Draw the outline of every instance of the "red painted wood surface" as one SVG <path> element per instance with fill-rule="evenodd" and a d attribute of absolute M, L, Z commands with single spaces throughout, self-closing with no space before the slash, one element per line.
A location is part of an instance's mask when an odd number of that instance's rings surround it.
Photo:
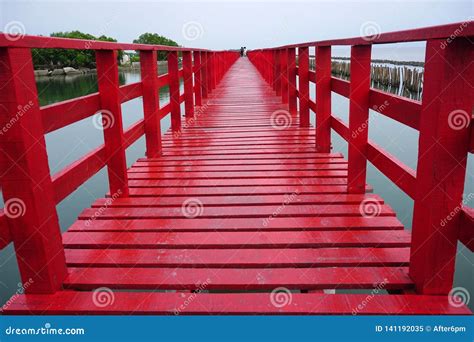
<path fill-rule="evenodd" d="M 418 292 L 430 294 L 448 294 L 452 286 L 461 216 L 460 212 L 463 195 L 466 171 L 467 154 L 469 149 L 470 135 L 469 125 L 472 118 L 474 69 L 472 61 L 474 60 L 474 50 L 470 40 L 460 38 L 442 49 L 441 40 L 428 41 L 426 50 L 425 73 L 422 107 L 420 118 L 420 132 L 418 166 L 417 171 L 418 178 L 414 209 L 413 226 L 413 246 L 411 258 L 412 266 L 410 272 L 417 285 Z"/>
<path fill-rule="evenodd" d="M 140 57 L 141 77 L 142 83 L 144 119 L 146 142 L 146 155 L 151 158 L 158 157 L 161 155 L 161 128 L 159 114 L 159 89 L 158 80 L 157 51 L 140 51 Z"/>
<path fill-rule="evenodd" d="M 172 131 L 179 131 L 181 127 L 181 117 L 180 102 L 179 98 L 180 94 L 179 87 L 180 87 L 178 71 L 178 56 L 176 52 L 168 52 L 168 68 L 169 82 L 170 106 L 171 112 L 171 125 Z"/>
<path fill-rule="evenodd" d="M 310 122 L 309 109 L 309 98 L 310 100 L 309 91 L 309 47 L 303 47 L 298 49 L 298 83 L 299 109 L 300 127 L 309 127 Z"/>
<path fill-rule="evenodd" d="M 194 82 L 195 104 L 197 106 L 201 106 L 202 104 L 202 79 L 201 52 L 199 51 L 195 51 L 193 52 L 193 56 Z"/>
<path fill-rule="evenodd" d="M 194 85 L 193 87 L 192 55 L 191 51 L 182 52 L 183 74 L 184 91 L 185 107 L 185 116 L 188 118 L 194 116 L 194 98 L 193 93 Z M 161 131 L 160 134 L 161 137 Z"/>
<path fill-rule="evenodd" d="M 38 286 L 30 288 L 28 296 L 20 296 L 7 313 L 37 312 L 45 309 L 48 313 L 97 312 L 90 304 L 91 293 L 60 291 L 53 295 L 31 295 L 31 292 L 53 292 L 61 287 L 88 291 L 100 287 L 132 290 L 136 289 L 193 290 L 207 278 L 209 294 L 198 296 L 211 312 L 238 313 L 352 313 L 364 295 L 324 295 L 323 289 L 372 289 L 381 283 L 390 293 L 408 290 L 444 296 L 404 295 L 378 295 L 365 310 L 364 314 L 391 313 L 470 313 L 464 306 L 457 308 L 448 305 L 457 240 L 472 248 L 472 210 L 461 206 L 467 152 L 472 149 L 469 122 L 464 129 L 449 131 L 445 121 L 454 110 L 469 113 L 472 106 L 472 46 L 466 37 L 474 35 L 468 22 L 458 37 L 447 45 L 441 45 L 456 25 L 385 34 L 370 41 L 360 38 L 303 44 L 253 51 L 236 63 L 236 52 L 98 42 L 95 46 L 99 75 L 99 93 L 40 108 L 34 86 L 23 92 L 23 81 L 34 83 L 29 50 L 20 46 L 33 47 L 39 40 L 53 47 L 79 48 L 85 42 L 63 39 L 26 37 L 18 42 L 7 42 L 0 34 L 0 47 L 15 45 L 15 49 L 0 49 L 4 71 L 8 75 L 22 63 L 28 66 L 0 98 L 0 108 L 14 107 L 32 95 L 35 115 L 0 141 L 16 148 L 3 148 L 2 164 L 29 143 L 26 133 L 38 138 L 40 148 L 34 155 L 26 153 L 27 173 L 41 178 L 41 196 L 28 180 L 12 177 L 1 180 L 5 198 L 22 195 L 33 210 L 17 220 L 0 216 L 0 236 L 3 246 L 11 240 L 17 244 L 31 238 L 32 228 L 51 212 L 44 229 L 48 242 L 33 236 L 35 245 L 27 251 L 16 245 L 18 258 L 27 257 L 36 272 L 56 250 L 54 262 L 49 263 Z M 370 50 L 372 44 L 428 39 L 423 103 L 370 88 Z M 50 178 L 44 151 L 44 134 L 93 115 L 102 108 L 113 112 L 114 129 L 105 128 L 105 143 Z M 416 172 L 366 138 L 368 109 L 376 105 L 378 113 L 420 131 L 420 156 Z M 64 256 L 54 206 L 106 164 L 118 173 L 110 182 L 110 197 L 96 200 L 63 235 Z M 365 166 L 367 159 L 415 201 L 414 237 L 404 230 L 391 208 L 365 184 Z M 143 293 L 116 293 L 125 303 L 106 309 L 107 313 L 169 313 L 181 293 L 146 293 L 159 302 L 152 307 L 136 306 Z M 116 49 L 127 47 L 140 51 L 142 58 L 142 81 L 118 87 Z M 335 44 L 352 44 L 351 82 L 331 77 L 331 48 Z M 269 294 L 217 294 L 212 291 L 271 291 L 279 285 L 294 290 L 300 305 L 280 309 L 268 305 Z M 122 133 L 120 104 L 140 96 L 144 97 L 144 118 Z M 147 155 L 126 171 L 124 150 L 144 134 L 147 138 Z M 331 113 L 331 90 L 350 99 L 349 127 Z M 349 142 L 349 162 L 331 151 L 330 128 Z M 158 76 L 155 63 L 157 50 L 169 51 L 169 74 Z M 157 88 L 170 85 L 170 104 L 160 108 Z M 171 112 L 172 129 L 160 139 L 159 121 Z M 308 47 L 316 45 L 316 71 L 308 71 Z M 309 82 L 316 82 L 316 102 L 308 99 Z M 316 113 L 316 131 L 309 126 L 309 109 Z M 180 103 L 185 103 L 187 123 L 181 124 Z M 120 184 L 128 191 L 121 197 L 113 196 Z M 188 312 L 202 314 L 209 311 L 196 306 Z M 178 51 L 182 51 L 183 69 L 178 70 Z M 231 311 L 221 308 L 231 300 L 236 304 Z M 317 299 L 324 302 L 323 307 L 307 306 Z M 179 94 L 179 78 L 184 80 L 184 94 Z M 23 280 L 30 272 L 20 265 Z M 457 214 L 445 222 L 441 220 L 452 212 Z M 377 105 L 387 101 L 391 104 L 383 109 Z M 194 104 L 202 106 L 194 116 Z M 301 77 L 296 91 L 296 72 Z M 296 67 L 296 47 L 300 58 Z M 66 265 L 68 276 L 62 283 Z"/>
<path fill-rule="evenodd" d="M 328 314 L 351 315 L 355 314 L 366 315 L 384 315 L 388 314 L 405 315 L 411 314 L 428 315 L 444 314 L 449 315 L 466 315 L 471 313 L 466 307 L 459 307 L 451 306 L 448 296 L 377 295 L 367 302 L 367 294 L 332 294 L 310 293 L 305 294 L 293 293 L 289 304 L 277 309 L 272 303 L 268 293 L 211 294 L 201 293 L 196 294 L 193 300 L 185 303 L 187 296 L 182 293 L 114 292 L 115 300 L 109 306 L 99 307 L 94 304 L 92 292 L 61 291 L 53 295 L 20 295 L 6 310 L 6 314 L 33 314 L 42 315 L 46 314 L 57 315 L 96 314 L 121 315 L 130 313 L 148 315 L 207 315 L 214 314 L 224 315 L 235 314 L 286 315 Z M 361 311 L 359 304 L 365 301 L 366 304 Z"/>
<path fill-rule="evenodd" d="M 40 293 L 52 293 L 61 288 L 66 273 L 65 260 L 58 219 L 55 207 L 54 192 L 51 179 L 41 117 L 38 100 L 31 53 L 28 49 L 17 48 L 13 49 L 0 49 L 0 82 L 3 86 L 0 96 L 0 125 L 2 129 L 0 136 L 0 155 L 2 176 L 0 180 L 5 207 L 4 212 L 8 220 L 9 234 L 14 244 L 22 281 L 32 284 L 25 291 Z M 25 106 L 29 106 L 26 116 L 17 113 Z M 2 231 L 6 222 L 3 218 Z M 11 121 L 15 124 L 7 126 Z"/>
<path fill-rule="evenodd" d="M 331 148 L 330 132 L 331 128 L 331 123 L 330 119 L 331 113 L 331 47 L 316 47 L 316 54 L 317 56 L 315 65 L 316 69 L 316 150 L 322 152 L 330 152 Z"/>
<path fill-rule="evenodd" d="M 350 193 L 365 193 L 367 158 L 367 147 L 369 119 L 369 98 L 371 63 L 371 45 L 364 45 L 362 46 L 352 46 L 351 51 L 350 74 L 351 76 L 349 102 L 349 128 L 350 134 L 348 148 L 348 189 Z"/>
<path fill-rule="evenodd" d="M 122 118 L 121 103 L 119 99 L 119 87 L 118 72 L 117 51 L 96 51 L 97 79 L 99 91 L 105 150 L 110 192 L 122 196 L 128 196 L 128 191 L 125 148 Z"/>

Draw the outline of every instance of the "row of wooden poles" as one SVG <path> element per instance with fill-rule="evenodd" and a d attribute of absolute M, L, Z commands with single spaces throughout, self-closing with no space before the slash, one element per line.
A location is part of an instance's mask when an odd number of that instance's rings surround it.
<path fill-rule="evenodd" d="M 373 83 L 378 85 L 395 87 L 402 90 L 417 93 L 421 92 L 423 81 L 423 71 L 415 68 L 409 68 L 405 66 L 371 65 L 371 79 Z M 350 78 L 350 63 L 342 61 L 332 61 L 332 75 L 345 78 Z"/>

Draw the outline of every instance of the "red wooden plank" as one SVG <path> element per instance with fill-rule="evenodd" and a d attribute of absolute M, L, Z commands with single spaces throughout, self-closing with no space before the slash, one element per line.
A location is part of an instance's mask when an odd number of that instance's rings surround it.
<path fill-rule="evenodd" d="M 409 248 L 322 248 L 318 249 L 283 249 L 277 253 L 272 249 L 203 249 L 199 250 L 189 249 L 160 250 L 152 249 L 65 249 L 66 260 L 69 267 L 175 267 L 198 268 L 297 268 L 324 267 L 374 267 L 407 266 L 409 259 Z"/>
<path fill-rule="evenodd" d="M 300 185 L 347 185 L 347 178 L 310 178 L 306 179 L 290 178 L 268 178 L 228 179 L 201 179 L 161 180 L 129 180 L 129 186 L 132 187 L 183 187 L 214 187 L 218 186 L 227 187 L 244 186 L 263 187 L 267 186 Z"/>
<path fill-rule="evenodd" d="M 58 203 L 63 200 L 106 165 L 106 150 L 104 145 L 101 145 L 78 160 L 72 163 L 62 170 L 54 175 L 52 179 L 55 195 L 55 202 Z"/>
<path fill-rule="evenodd" d="M 301 153 L 273 153 L 270 155 L 268 155 L 269 152 L 261 151 L 263 152 L 248 154 L 243 153 L 235 155 L 236 154 L 224 155 L 200 155 L 166 156 L 160 160 L 167 161 L 183 161 L 206 160 L 248 160 L 250 159 L 269 160 L 282 159 L 280 160 L 303 159 L 310 159 L 339 157 L 342 154 L 312 153 L 314 152 L 309 153 L 305 152 Z M 159 160 L 153 158 L 149 158 L 145 160 L 152 161 Z M 139 159 L 139 161 L 143 161 L 146 159 Z"/>
<path fill-rule="evenodd" d="M 118 249 L 125 248 L 129 249 L 146 248 L 188 248 L 209 249 L 218 248 L 222 249 L 235 248 L 309 248 L 332 247 L 408 247 L 410 243 L 410 233 L 401 230 L 373 231 L 306 231 L 274 232 L 155 232 L 69 232 L 63 233 L 63 243 L 66 248 L 114 248 Z M 262 220 L 262 228 L 266 221 Z"/>
<path fill-rule="evenodd" d="M 304 185 L 300 184 L 292 185 L 281 184 L 260 186 L 256 187 L 251 185 L 247 186 L 217 186 L 211 187 L 193 186 L 182 187 L 178 185 L 173 187 L 158 187 L 153 184 L 149 187 L 144 184 L 140 187 L 130 187 L 130 196 L 152 196 L 154 197 L 159 196 L 163 197 L 174 196 L 201 196 L 224 195 L 254 195 L 277 194 L 289 194 L 293 193 L 308 194 L 336 194 L 347 193 L 347 186 L 343 185 Z M 371 187 L 367 186 L 366 192 L 372 191 Z"/>
<path fill-rule="evenodd" d="M 316 171 L 270 171 L 266 174 L 259 171 L 218 172 L 203 172 L 199 171 L 189 172 L 174 172 L 170 173 L 156 172 L 129 172 L 128 178 L 131 180 L 144 179 L 148 180 L 161 179 L 208 179 L 206 180 L 214 179 L 227 179 L 232 178 L 236 179 L 259 178 L 320 178 L 343 177 L 347 176 L 347 171 L 343 170 L 318 170 Z"/>
<path fill-rule="evenodd" d="M 92 94 L 41 107 L 41 113 L 43 124 L 45 134 L 56 130 L 93 115 L 100 109 L 100 99 L 98 93 Z M 63 114 L 67 113 L 67 115 Z"/>
<path fill-rule="evenodd" d="M 293 217 L 289 218 L 281 217 L 275 217 L 268 221 L 267 225 L 262 225 L 262 218 L 228 218 L 224 220 L 218 218 L 210 219 L 202 218 L 195 220 L 174 218 L 168 219 L 145 219 L 135 220 L 131 219 L 89 220 L 77 220 L 67 231 L 114 231 L 118 232 L 129 231 L 140 232 L 181 231 L 185 232 L 202 231 L 288 231 L 301 230 L 305 231 L 318 230 L 326 231 L 335 230 L 402 230 L 404 227 L 395 216 L 379 216 L 375 217 Z"/>
<path fill-rule="evenodd" d="M 319 204 L 360 204 L 363 200 L 383 204 L 383 199 L 377 195 L 341 194 L 333 194 L 329 195 L 323 194 L 305 194 L 293 193 L 291 194 L 249 195 L 245 196 L 204 196 L 196 198 L 204 206 L 210 205 L 214 206 L 253 205 L 264 205 L 271 204 L 282 205 L 282 203 L 286 205 Z M 169 206 L 167 207 L 177 206 L 181 207 L 183 203 L 183 197 L 167 197 L 166 199 L 159 197 L 152 198 L 148 197 L 133 197 L 128 198 L 119 198 L 112 200 L 104 198 L 96 200 L 91 207 L 99 207 L 103 206 L 114 207 L 146 207 Z"/>
<path fill-rule="evenodd" d="M 61 291 L 53 295 L 19 295 L 14 302 L 4 309 L 4 313 L 10 315 L 26 314 L 45 315 L 89 315 L 93 314 L 122 315 L 126 314 L 149 315 L 288 315 L 328 314 L 333 315 L 435 315 L 470 315 L 471 311 L 465 306 L 453 306 L 451 297 L 445 296 L 401 295 L 387 295 L 381 294 L 374 296 L 368 302 L 366 294 L 355 294 L 291 293 L 291 300 L 287 305 L 277 307 L 273 305 L 269 293 L 231 293 L 221 294 L 195 293 L 191 302 L 184 293 L 134 292 L 113 292 L 114 300 L 108 306 L 97 306 L 93 301 L 94 296 L 92 292 Z"/>
<path fill-rule="evenodd" d="M 312 171 L 321 170 L 346 170 L 348 165 L 344 162 L 342 163 L 318 164 L 268 164 L 258 165 L 260 164 L 252 165 L 218 165 L 188 166 L 184 165 L 168 166 L 162 166 L 146 163 L 135 163 L 129 170 L 130 173 L 148 172 L 155 172 L 182 173 L 191 172 L 199 170 L 201 172 L 218 173 L 244 171 L 301 171 L 305 170 L 307 171 L 314 170 Z"/>
<path fill-rule="evenodd" d="M 202 282 L 209 280 L 206 289 L 211 290 L 272 290 L 280 286 L 290 289 L 329 289 L 333 288 L 350 289 L 371 289 L 382 283 L 385 289 L 410 289 L 413 284 L 408 275 L 408 269 L 391 267 L 355 267 L 319 268 L 287 268 L 265 269 L 228 269 L 216 268 L 212 269 L 172 268 L 135 268 L 69 268 L 69 273 L 64 283 L 65 288 L 74 289 L 94 289 L 98 287 L 107 287 L 117 289 L 173 289 L 196 290 Z"/>
<path fill-rule="evenodd" d="M 142 82 L 136 82 L 129 84 L 123 85 L 119 87 L 119 94 L 120 102 L 123 103 L 139 97 L 142 96 Z"/>
<path fill-rule="evenodd" d="M 246 160 L 244 164 L 237 159 L 217 160 L 185 160 L 177 161 L 169 160 L 166 158 L 152 160 L 140 159 L 133 166 L 139 167 L 143 166 L 164 168 L 168 167 L 179 168 L 189 168 L 194 167 L 202 169 L 206 167 L 216 167 L 216 171 L 219 167 L 231 169 L 234 166 L 239 166 L 243 168 L 247 167 L 251 168 L 256 167 L 273 167 L 275 168 L 288 166 L 289 168 L 312 167 L 318 168 L 326 164 L 331 165 L 347 164 L 347 161 L 342 158 L 335 157 L 335 158 L 330 157 L 328 158 L 302 159 L 265 159 L 261 160 L 255 159 Z"/>

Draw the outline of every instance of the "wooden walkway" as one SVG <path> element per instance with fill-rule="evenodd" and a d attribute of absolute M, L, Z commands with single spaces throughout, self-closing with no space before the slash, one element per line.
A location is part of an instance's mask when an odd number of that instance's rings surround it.
<path fill-rule="evenodd" d="M 299 128 L 297 115 L 290 115 L 275 93 L 246 58 L 241 58 L 231 68 L 203 106 L 196 109 L 195 118 L 185 124 L 181 134 L 167 132 L 163 138 L 163 158 L 141 158 L 128 170 L 130 198 L 102 198 L 85 211 L 63 236 L 69 274 L 64 283 L 64 290 L 51 295 L 32 294 L 19 296 L 6 308 L 5 313 L 66 314 L 354 314 L 468 314 L 467 308 L 450 305 L 448 296 L 428 296 L 411 294 L 414 286 L 408 274 L 410 235 L 380 196 L 369 192 L 363 195 L 347 194 L 347 164 L 341 153 L 315 153 L 314 128 Z M 365 293 L 347 294 L 347 289 L 364 289 Z"/>

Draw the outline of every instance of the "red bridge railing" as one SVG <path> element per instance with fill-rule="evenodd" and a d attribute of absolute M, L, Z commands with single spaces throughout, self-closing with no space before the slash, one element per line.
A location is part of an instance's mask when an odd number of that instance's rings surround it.
<path fill-rule="evenodd" d="M 61 288 L 66 272 L 66 264 L 56 209 L 56 205 L 102 168 L 107 165 L 110 193 L 127 197 L 128 192 L 125 150 L 144 134 L 146 138 L 146 156 L 155 158 L 161 154 L 161 135 L 160 120 L 170 113 L 172 130 L 178 132 L 181 128 L 181 102 L 185 104 L 185 118 L 193 117 L 193 108 L 200 105 L 209 95 L 238 56 L 237 52 L 194 49 L 136 44 L 127 44 L 82 40 L 26 36 L 22 37 L 0 34 L 0 173 L 0 182 L 6 207 L 0 214 L 0 249 L 10 243 L 14 244 L 22 280 L 31 284 L 26 291 L 30 293 L 51 293 Z M 42 107 L 39 105 L 31 52 L 32 48 L 86 49 L 95 51 L 99 92 L 92 94 Z M 102 112 L 104 144 L 73 163 L 55 175 L 50 174 L 44 135 L 93 115 Z M 117 50 L 138 50 L 140 55 L 141 81 L 119 87 L 117 55 Z M 121 104 L 141 96 L 143 100 L 144 119 L 137 122 L 124 132 L 122 122 Z M 158 76 L 157 62 L 157 51 L 168 51 L 168 74 Z M 169 85 L 170 102 L 161 108 L 159 102 L 159 88 Z M 178 67 L 178 54 L 182 54 L 182 69 Z M 180 94 L 180 79 L 184 79 L 184 92 Z"/>
<path fill-rule="evenodd" d="M 448 294 L 452 286 L 458 239 L 470 249 L 474 251 L 474 210 L 463 205 L 463 195 L 468 153 L 474 153 L 474 127 L 472 123 L 474 92 L 474 21 L 441 26 L 381 34 L 376 36 L 313 42 L 249 51 L 248 56 L 265 79 L 288 106 L 289 112 L 299 115 L 301 127 L 308 127 L 310 110 L 316 113 L 316 149 L 321 152 L 329 152 L 331 148 L 331 128 L 348 142 L 348 192 L 353 193 L 365 193 L 367 160 L 371 163 L 414 200 L 414 208 L 410 265 L 410 274 L 416 284 L 417 292 L 429 294 Z M 400 43 L 426 40 L 425 71 L 422 101 L 415 101 L 372 88 L 370 71 L 371 49 L 374 44 Z M 405 165 L 396 158 L 368 139 L 369 108 L 377 112 L 419 131 L 418 163 L 416 171 Z M 350 69 L 350 81 L 331 76 L 331 47 L 337 45 L 351 46 Z M 348 126 L 331 111 L 331 91 L 346 97 L 350 101 Z M 309 47 L 315 48 L 315 71 L 309 71 Z M 312 101 L 309 95 L 309 81 L 316 84 L 316 100 Z"/>

